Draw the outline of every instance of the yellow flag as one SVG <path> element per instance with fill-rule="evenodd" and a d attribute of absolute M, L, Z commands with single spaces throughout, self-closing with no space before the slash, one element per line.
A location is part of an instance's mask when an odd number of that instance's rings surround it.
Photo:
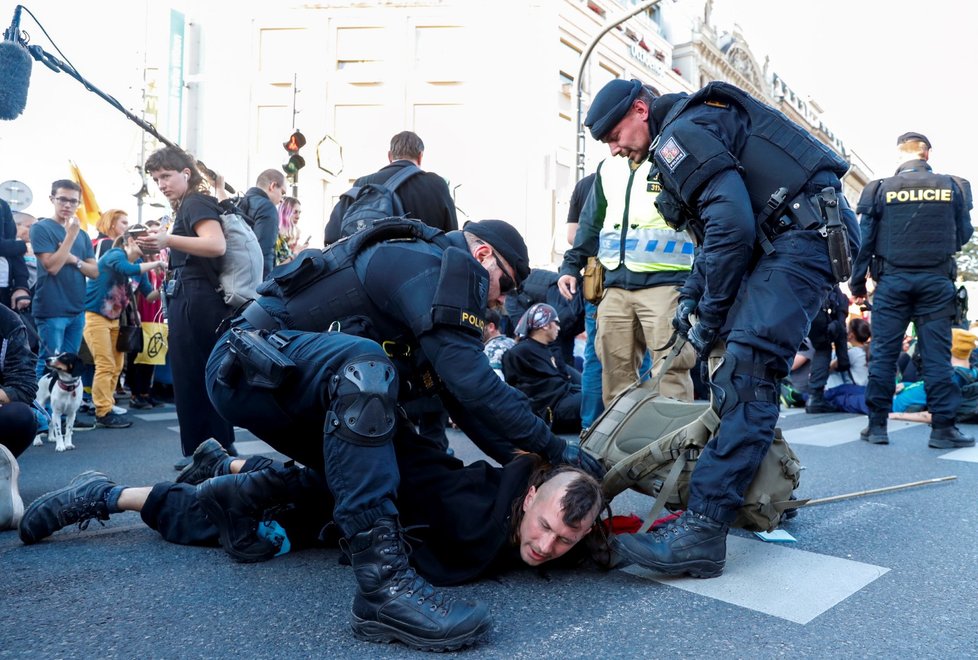
<path fill-rule="evenodd" d="M 79 218 L 82 229 L 87 231 L 90 226 L 94 227 L 101 215 L 100 209 L 93 192 L 83 178 L 78 167 L 73 161 L 69 161 L 72 178 L 81 187 L 81 202 L 77 210 L 76 214 Z"/>

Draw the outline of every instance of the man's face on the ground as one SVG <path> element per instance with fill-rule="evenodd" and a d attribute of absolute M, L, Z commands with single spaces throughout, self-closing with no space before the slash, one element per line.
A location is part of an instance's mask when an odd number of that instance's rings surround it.
<path fill-rule="evenodd" d="M 602 141 L 607 144 L 612 155 L 625 157 L 635 162 L 642 162 L 647 158 L 649 148 L 651 144 L 651 138 L 648 124 L 649 108 L 643 101 L 636 100 L 621 121 L 606 135 Z"/>
<path fill-rule="evenodd" d="M 54 209 L 54 219 L 63 224 L 67 222 L 72 216 L 74 216 L 80 202 L 80 193 L 74 190 L 62 188 L 58 188 L 51 197 L 51 201 Z"/>
<path fill-rule="evenodd" d="M 519 548 L 521 559 L 530 566 L 536 566 L 564 555 L 587 535 L 593 525 L 598 511 L 582 520 L 579 526 L 573 527 L 564 523 L 561 502 L 568 485 L 577 476 L 572 473 L 563 473 L 543 483 L 539 488 L 531 487 L 523 502 L 524 515 L 519 528 Z"/>

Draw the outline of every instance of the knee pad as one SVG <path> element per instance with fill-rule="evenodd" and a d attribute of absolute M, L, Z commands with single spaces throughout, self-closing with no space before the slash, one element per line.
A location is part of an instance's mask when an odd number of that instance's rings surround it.
<path fill-rule="evenodd" d="M 387 443 L 392 436 L 396 421 L 396 371 L 388 361 L 374 357 L 362 357 L 349 361 L 335 374 L 330 378 L 329 389 L 331 404 L 326 420 L 326 432 L 331 432 L 344 441 L 360 446 L 379 446 Z"/>
<path fill-rule="evenodd" d="M 779 391 L 775 379 L 768 369 L 761 365 L 745 364 L 729 351 L 724 354 L 720 363 L 711 376 L 709 384 L 712 395 L 712 406 L 717 415 L 722 417 L 739 404 L 757 401 L 778 405 Z"/>

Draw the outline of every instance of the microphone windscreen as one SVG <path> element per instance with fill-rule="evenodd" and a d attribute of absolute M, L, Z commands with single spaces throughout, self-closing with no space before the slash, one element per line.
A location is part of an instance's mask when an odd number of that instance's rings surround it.
<path fill-rule="evenodd" d="M 19 116 L 25 109 L 32 65 L 32 59 L 26 48 L 16 41 L 4 39 L 0 43 L 0 120 L 12 120 Z"/>

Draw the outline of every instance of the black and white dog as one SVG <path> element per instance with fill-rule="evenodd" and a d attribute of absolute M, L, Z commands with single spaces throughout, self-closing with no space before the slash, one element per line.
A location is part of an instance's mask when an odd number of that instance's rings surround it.
<path fill-rule="evenodd" d="M 56 443 L 55 451 L 60 452 L 74 449 L 72 438 L 75 419 L 83 398 L 83 386 L 81 376 L 83 364 L 80 358 L 74 353 L 63 353 L 46 358 L 45 363 L 49 371 L 39 380 L 38 387 L 37 400 L 41 408 L 50 400 L 52 414 L 48 432 L 49 440 Z M 43 443 L 39 434 L 34 441 L 34 446 L 41 446 Z M 62 415 L 66 416 L 65 429 L 62 433 L 61 422 Z"/>

